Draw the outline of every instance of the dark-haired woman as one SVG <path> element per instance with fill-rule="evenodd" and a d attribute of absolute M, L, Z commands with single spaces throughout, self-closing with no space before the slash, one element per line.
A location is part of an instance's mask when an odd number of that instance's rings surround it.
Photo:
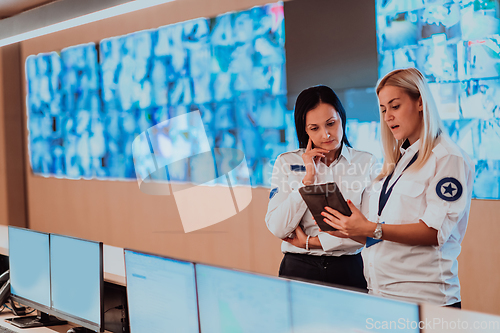
<path fill-rule="evenodd" d="M 298 190 L 301 186 L 334 182 L 338 184 L 346 200 L 351 200 L 362 212 L 367 212 L 368 208 L 364 201 L 367 196 L 366 188 L 371 184 L 374 173 L 375 158 L 371 154 L 353 149 L 346 136 L 346 113 L 338 97 L 331 88 L 324 86 L 315 86 L 302 91 L 297 98 L 295 106 L 295 123 L 300 149 L 282 154 L 276 159 L 271 182 L 272 186 L 266 218 L 267 227 L 273 234 L 283 240 L 282 251 L 284 255 L 278 274 L 283 277 L 303 279 L 357 288 L 366 290 L 366 283 L 363 273 L 363 266 L 360 252 L 363 245 L 353 240 L 338 238 L 327 233 L 320 232 Z"/>

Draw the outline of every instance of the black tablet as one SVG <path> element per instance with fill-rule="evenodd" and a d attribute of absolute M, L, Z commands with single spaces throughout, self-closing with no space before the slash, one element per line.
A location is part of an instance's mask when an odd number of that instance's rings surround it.
<path fill-rule="evenodd" d="M 328 206 L 338 211 L 346 216 L 350 216 L 352 213 L 340 190 L 335 182 L 316 185 L 308 185 L 299 189 L 299 192 L 307 205 L 320 229 L 324 231 L 332 231 L 337 230 L 322 220 L 325 218 L 320 214 L 324 211 L 324 206 Z"/>

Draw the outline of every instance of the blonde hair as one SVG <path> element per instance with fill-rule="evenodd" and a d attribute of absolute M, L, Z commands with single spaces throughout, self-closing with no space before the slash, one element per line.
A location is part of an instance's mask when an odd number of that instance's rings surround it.
<path fill-rule="evenodd" d="M 404 89 L 410 97 L 414 100 L 421 98 L 423 107 L 423 124 L 420 136 L 420 144 L 419 155 L 416 161 L 408 170 L 418 170 L 426 163 L 429 158 L 436 143 L 438 136 L 442 133 L 443 125 L 438 113 L 434 99 L 427 83 L 421 72 L 415 68 L 409 68 L 395 70 L 387 74 L 377 83 L 376 89 L 377 97 L 384 86 L 394 86 Z M 390 129 L 384 121 L 384 117 L 380 109 L 381 138 L 384 154 L 384 161 L 382 170 L 377 179 L 379 180 L 387 176 L 394 170 L 395 166 L 401 155 L 400 148 L 406 138 L 402 140 L 396 140 L 393 135 Z"/>

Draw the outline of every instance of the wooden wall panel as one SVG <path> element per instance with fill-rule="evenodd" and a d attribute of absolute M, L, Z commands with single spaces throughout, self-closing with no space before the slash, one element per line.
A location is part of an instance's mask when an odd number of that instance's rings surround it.
<path fill-rule="evenodd" d="M 8 213 L 6 179 L 7 179 L 5 154 L 5 138 L 4 140 L 5 133 L 4 126 L 5 122 L 4 121 L 3 116 L 5 112 L 3 105 L 4 105 L 4 95 L 3 90 L 4 87 L 3 72 L 0 67 L 0 224 L 7 225 L 8 223 Z M 0 48 L 0 65 L 3 61 L 3 53 Z"/>
<path fill-rule="evenodd" d="M 465 238 L 462 244 L 462 252 L 459 258 L 459 277 L 461 284 L 462 302 L 464 309 L 477 311 L 500 315 L 500 243 L 497 236 L 500 235 L 500 201 L 490 200 L 473 200 L 471 207 L 468 226 Z"/>
<path fill-rule="evenodd" d="M 18 43 L 0 48 L 0 212 L 0 224 L 22 226 L 26 226 L 25 170 L 24 161 L 24 141 L 22 96 L 21 87 L 22 82 L 21 75 L 20 47 Z"/>

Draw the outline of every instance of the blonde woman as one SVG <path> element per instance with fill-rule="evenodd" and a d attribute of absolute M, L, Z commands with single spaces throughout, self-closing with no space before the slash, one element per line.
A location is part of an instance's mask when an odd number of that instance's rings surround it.
<path fill-rule="evenodd" d="M 366 244 L 362 252 L 364 271 L 370 293 L 415 302 L 426 302 L 461 308 L 461 300 L 457 258 L 461 250 L 461 244 L 467 227 L 474 177 L 474 167 L 469 157 L 443 133 L 442 124 L 429 88 L 422 74 L 414 68 L 391 71 L 378 82 L 376 90 L 380 104 L 381 134 L 384 151 L 384 162 L 382 171 L 373 184 L 370 196 L 368 219 L 349 201 L 353 213 L 349 218 L 328 207 L 324 220 L 339 231 L 328 232 L 336 237 L 348 237 Z"/>

